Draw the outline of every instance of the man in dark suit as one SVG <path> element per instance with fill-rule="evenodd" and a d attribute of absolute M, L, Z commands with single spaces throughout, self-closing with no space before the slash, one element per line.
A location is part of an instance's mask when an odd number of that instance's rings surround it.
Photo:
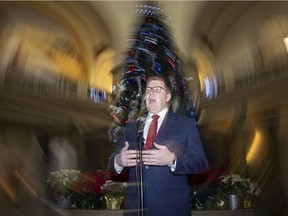
<path fill-rule="evenodd" d="M 143 137 L 145 141 L 142 153 L 143 171 L 144 216 L 191 216 L 191 210 L 190 195 L 188 183 L 188 174 L 202 173 L 208 170 L 208 163 L 198 132 L 197 126 L 195 120 L 182 114 L 173 112 L 170 107 L 172 95 L 172 87 L 170 82 L 164 78 L 159 76 L 152 76 L 147 78 L 145 94 L 145 103 L 148 113 L 144 122 Z M 134 121 L 128 121 L 124 131 L 122 141 L 118 149 L 110 159 L 110 167 L 118 173 L 128 171 L 129 173 L 129 186 L 125 200 L 124 206 L 125 210 L 131 209 L 123 213 L 126 215 L 139 215 L 136 210 L 139 208 L 139 173 L 137 173 L 137 165 L 139 161 L 138 150 L 137 128 L 140 126 Z M 147 148 L 149 137 L 148 132 L 152 117 L 151 116 L 157 114 L 158 118 L 157 134 L 151 149 Z"/>

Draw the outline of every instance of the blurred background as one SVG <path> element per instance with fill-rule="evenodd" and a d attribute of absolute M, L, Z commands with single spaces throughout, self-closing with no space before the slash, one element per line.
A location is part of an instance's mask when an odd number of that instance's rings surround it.
<path fill-rule="evenodd" d="M 105 169 L 110 155 L 114 148 L 109 142 L 108 131 L 112 119 L 107 109 L 112 102 L 111 97 L 113 89 L 120 81 L 122 74 L 121 69 L 129 36 L 132 32 L 135 22 L 134 11 L 138 1 L 62 1 L 58 2 L 42 1 L 23 2 L 1 1 L 0 7 L 0 215 L 32 215 L 29 209 L 36 204 L 30 200 L 37 200 L 44 195 L 47 176 L 50 172 L 64 168 L 84 170 Z M 288 106 L 288 52 L 288 2 L 250 1 L 223 1 L 159 1 L 160 5 L 163 9 L 174 35 L 183 60 L 185 73 L 191 78 L 195 108 L 195 113 L 204 147 L 207 153 L 211 169 L 227 169 L 247 175 L 257 181 L 261 189 L 259 205 L 268 209 L 267 215 L 288 215 L 287 207 L 288 193 L 288 156 Z"/>

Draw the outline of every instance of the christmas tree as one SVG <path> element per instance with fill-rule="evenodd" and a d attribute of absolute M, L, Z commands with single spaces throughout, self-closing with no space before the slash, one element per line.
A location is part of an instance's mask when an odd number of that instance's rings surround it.
<path fill-rule="evenodd" d="M 142 116 L 145 111 L 143 100 L 143 93 L 145 90 L 147 77 L 154 75 L 161 75 L 167 79 L 171 84 L 173 93 L 172 104 L 172 110 L 175 112 L 181 112 L 190 116 L 192 105 L 192 97 L 187 84 L 187 79 L 183 72 L 182 62 L 176 53 L 177 49 L 174 36 L 170 32 L 166 23 L 164 22 L 166 18 L 163 14 L 163 10 L 153 2 L 145 4 L 136 5 L 135 15 L 139 18 L 136 26 L 135 33 L 132 37 L 127 40 L 130 43 L 122 69 L 122 78 L 121 82 L 115 90 L 114 95 L 115 105 L 110 106 L 109 110 L 114 119 L 109 130 L 109 138 L 112 143 L 117 143 L 122 135 L 122 129 L 130 118 L 136 119 Z"/>

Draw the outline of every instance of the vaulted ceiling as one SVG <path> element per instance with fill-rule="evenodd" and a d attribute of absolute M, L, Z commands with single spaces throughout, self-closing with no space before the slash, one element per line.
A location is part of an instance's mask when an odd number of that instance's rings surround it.
<path fill-rule="evenodd" d="M 135 26 L 137 17 L 135 14 L 135 10 L 140 3 L 136 1 L 75 1 L 46 2 L 40 1 L 38 2 L 1 2 L 2 18 L 6 31 L 10 28 L 13 35 L 17 34 L 21 37 L 25 37 L 37 43 L 37 39 L 43 46 L 51 46 L 51 44 L 46 44 L 46 42 L 57 40 L 59 44 L 64 43 L 76 46 L 74 52 L 78 51 L 81 66 L 82 76 L 78 70 L 73 73 L 78 73 L 77 78 L 81 78 L 90 84 L 96 85 L 111 92 L 111 82 L 112 78 L 108 71 L 122 62 L 124 57 L 123 53 L 127 47 L 126 41 L 133 31 Z M 194 1 L 172 2 L 164 2 L 160 1 L 159 6 L 163 8 L 163 12 L 167 17 L 167 24 L 171 26 L 171 30 L 177 39 L 177 44 L 183 54 L 184 58 L 189 56 L 190 39 L 193 32 L 193 22 L 198 14 L 198 12 L 205 3 Z M 66 58 L 68 65 L 70 60 Z M 74 72 L 69 71 L 70 75 Z M 98 74 L 101 70 L 101 75 Z"/>
<path fill-rule="evenodd" d="M 111 72 L 123 61 L 125 49 L 127 45 L 126 41 L 132 32 L 137 21 L 134 9 L 142 2 L 134 1 L 66 1 L 52 2 L 48 1 L 12 2 L 0 2 L 1 39 L 0 43 L 1 71 L 2 78 L 6 76 L 11 69 L 23 70 L 42 82 L 50 79 L 54 81 L 64 77 L 66 82 L 72 81 L 77 83 L 77 89 L 71 89 L 80 99 L 87 96 L 86 90 L 88 86 L 95 86 L 110 92 L 115 81 Z M 272 64 L 276 67 L 285 67 L 286 50 L 282 39 L 287 35 L 287 2 L 222 1 L 158 1 L 159 5 L 167 17 L 167 23 L 174 34 L 185 64 L 186 72 L 194 78 L 193 85 L 198 96 L 204 98 L 201 102 L 201 108 L 206 109 L 219 101 L 205 100 L 205 77 L 217 75 L 218 87 L 217 97 L 228 98 L 242 89 L 259 81 L 263 67 L 268 72 L 267 80 L 272 76 L 277 76 L 268 71 Z M 229 113 L 231 117 L 226 127 L 228 131 L 234 115 L 234 111 L 221 110 L 225 113 Z M 3 78 L 2 85 L 7 85 Z"/>

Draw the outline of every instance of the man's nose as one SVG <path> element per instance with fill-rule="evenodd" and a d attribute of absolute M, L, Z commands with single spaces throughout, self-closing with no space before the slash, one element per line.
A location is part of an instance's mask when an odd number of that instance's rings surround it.
<path fill-rule="evenodd" d="M 154 90 L 152 90 L 147 93 L 149 94 L 155 94 Z"/>

